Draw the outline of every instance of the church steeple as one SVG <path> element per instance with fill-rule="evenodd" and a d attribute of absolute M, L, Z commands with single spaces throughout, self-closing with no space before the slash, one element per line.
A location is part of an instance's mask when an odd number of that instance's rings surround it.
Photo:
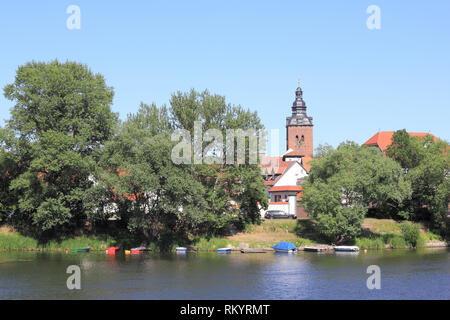
<path fill-rule="evenodd" d="M 303 94 L 302 90 L 300 86 L 300 81 L 298 78 L 298 86 L 295 92 L 295 99 L 292 106 L 292 116 L 287 118 L 287 125 L 313 125 L 312 122 L 312 117 L 308 117 L 306 111 L 307 108 L 305 103 L 303 99 Z"/>
<path fill-rule="evenodd" d="M 300 87 L 299 86 L 296 90 L 295 94 L 296 96 L 294 103 L 293 101 L 292 110 L 292 115 L 295 116 L 295 115 L 298 116 L 302 114 L 306 115 L 306 105 L 302 97 L 303 93 Z"/>
<path fill-rule="evenodd" d="M 291 149 L 295 151 L 295 153 L 304 156 L 312 156 L 313 150 L 313 124 L 312 122 L 313 118 L 307 115 L 307 109 L 305 101 L 303 99 L 303 93 L 300 85 L 300 81 L 298 78 L 298 86 L 295 92 L 295 99 L 292 105 L 292 115 L 286 118 L 286 129 L 287 149 Z"/>

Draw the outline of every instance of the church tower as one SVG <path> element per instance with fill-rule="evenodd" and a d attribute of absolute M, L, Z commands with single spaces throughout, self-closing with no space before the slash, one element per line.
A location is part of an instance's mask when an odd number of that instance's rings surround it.
<path fill-rule="evenodd" d="M 303 93 L 300 87 L 300 81 L 295 93 L 296 97 L 292 107 L 292 115 L 286 118 L 286 134 L 287 150 L 292 149 L 295 153 L 299 155 L 312 157 L 313 153 L 313 128 L 312 117 L 309 117 L 306 112 L 306 105 L 302 97 Z"/>

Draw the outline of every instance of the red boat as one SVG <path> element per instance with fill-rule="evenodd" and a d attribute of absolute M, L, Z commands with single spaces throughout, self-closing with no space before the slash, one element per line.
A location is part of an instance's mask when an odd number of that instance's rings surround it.
<path fill-rule="evenodd" d="M 131 254 L 139 254 L 143 253 L 147 251 L 149 251 L 151 250 L 144 247 L 138 247 L 136 248 L 132 248 L 131 250 Z"/>
<path fill-rule="evenodd" d="M 107 248 L 106 249 L 106 254 L 113 255 L 115 255 L 119 249 L 119 247 L 109 247 Z"/>

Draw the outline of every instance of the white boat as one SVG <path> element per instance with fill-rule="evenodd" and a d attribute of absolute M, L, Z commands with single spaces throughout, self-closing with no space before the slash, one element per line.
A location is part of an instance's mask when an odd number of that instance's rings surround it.
<path fill-rule="evenodd" d="M 287 250 L 281 249 L 275 249 L 274 248 L 275 252 L 288 253 L 297 253 L 297 249 L 291 249 Z"/>
<path fill-rule="evenodd" d="M 186 253 L 187 249 L 186 247 L 177 247 L 176 250 L 177 253 Z"/>
<path fill-rule="evenodd" d="M 221 253 L 229 253 L 231 252 L 231 248 L 220 248 L 216 250 L 218 251 L 216 252 Z"/>
<path fill-rule="evenodd" d="M 322 247 L 306 246 L 305 246 L 303 250 L 305 251 L 314 252 L 321 252 L 326 250 L 326 249 Z"/>
<path fill-rule="evenodd" d="M 334 251 L 339 252 L 355 252 L 359 251 L 359 247 L 355 246 L 334 246 Z"/>

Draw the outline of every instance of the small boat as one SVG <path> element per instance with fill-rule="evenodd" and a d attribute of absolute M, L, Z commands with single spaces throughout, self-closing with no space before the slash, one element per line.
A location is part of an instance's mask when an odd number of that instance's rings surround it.
<path fill-rule="evenodd" d="M 321 247 L 305 246 L 303 250 L 305 251 L 312 252 L 322 252 L 326 250 L 325 248 Z"/>
<path fill-rule="evenodd" d="M 131 251 L 129 250 L 124 250 L 125 255 L 127 255 L 131 254 Z"/>
<path fill-rule="evenodd" d="M 72 253 L 84 252 L 88 252 L 90 251 L 90 247 L 87 247 L 83 248 L 71 248 L 70 251 Z"/>
<path fill-rule="evenodd" d="M 109 247 L 107 248 L 106 249 L 106 254 L 111 255 L 115 255 L 119 249 L 119 247 Z"/>
<path fill-rule="evenodd" d="M 231 248 L 220 248 L 216 250 L 218 251 L 216 252 L 221 253 L 229 253 L 231 252 Z"/>
<path fill-rule="evenodd" d="M 176 253 L 186 253 L 187 249 L 186 247 L 177 247 L 176 249 Z"/>
<path fill-rule="evenodd" d="M 359 247 L 355 246 L 334 246 L 334 251 L 339 252 L 355 252 L 359 251 Z"/>
<path fill-rule="evenodd" d="M 292 253 L 297 252 L 297 248 L 293 243 L 287 242 L 281 242 L 276 245 L 272 247 L 276 252 Z"/>
<path fill-rule="evenodd" d="M 132 248 L 130 251 L 131 254 L 140 254 L 151 250 L 145 247 L 141 246 L 142 247 Z"/>
<path fill-rule="evenodd" d="M 243 247 L 240 251 L 242 252 L 240 253 L 265 253 L 267 252 L 263 249 L 249 248 L 244 249 Z"/>

